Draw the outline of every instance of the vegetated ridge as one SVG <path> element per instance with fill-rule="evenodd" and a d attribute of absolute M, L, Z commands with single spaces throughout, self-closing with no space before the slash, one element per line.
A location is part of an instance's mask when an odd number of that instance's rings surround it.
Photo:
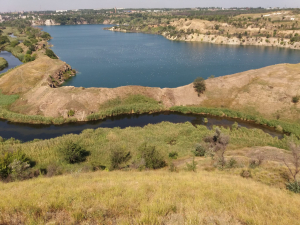
<path fill-rule="evenodd" d="M 8 66 L 8 63 L 4 58 L 0 57 L 0 71 L 4 69 Z"/>

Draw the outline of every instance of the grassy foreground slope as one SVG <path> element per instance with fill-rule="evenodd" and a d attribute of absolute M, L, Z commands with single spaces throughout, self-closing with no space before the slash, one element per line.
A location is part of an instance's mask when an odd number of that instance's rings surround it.
<path fill-rule="evenodd" d="M 101 172 L 61 176 L 49 179 L 45 178 L 40 178 L 23 182 L 18 182 L 6 184 L 0 183 L 0 224 L 44 224 L 48 222 L 52 224 L 169 224 L 279 224 L 299 224 L 300 206 L 300 196 L 286 191 L 270 187 L 244 178 L 218 173 L 209 173 L 204 171 L 195 173 L 172 173 L 164 171 L 150 172 Z"/>

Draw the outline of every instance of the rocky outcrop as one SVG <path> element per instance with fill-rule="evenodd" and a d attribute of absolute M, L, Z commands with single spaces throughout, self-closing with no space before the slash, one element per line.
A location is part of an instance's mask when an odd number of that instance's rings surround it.
<path fill-rule="evenodd" d="M 58 87 L 71 77 L 74 76 L 75 76 L 76 73 L 75 70 L 72 70 L 71 66 L 67 64 L 64 65 L 56 71 L 53 75 L 49 75 L 48 80 L 47 78 L 48 84 L 51 88 L 56 88 Z"/>

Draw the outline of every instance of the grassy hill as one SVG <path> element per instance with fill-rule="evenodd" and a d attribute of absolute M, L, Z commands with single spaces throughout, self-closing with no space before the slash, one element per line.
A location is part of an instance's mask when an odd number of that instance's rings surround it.
<path fill-rule="evenodd" d="M 203 171 L 195 173 L 189 172 L 172 173 L 165 171 L 147 171 L 143 172 L 101 172 L 80 174 L 75 172 L 69 175 L 52 178 L 40 178 L 23 182 L 0 184 L 0 224 L 7 224 L 146 224 L 267 224 L 299 224 L 300 204 L 300 196 L 286 191 L 274 188 L 243 178 L 232 175 L 226 175 L 221 172 L 211 173 Z"/>

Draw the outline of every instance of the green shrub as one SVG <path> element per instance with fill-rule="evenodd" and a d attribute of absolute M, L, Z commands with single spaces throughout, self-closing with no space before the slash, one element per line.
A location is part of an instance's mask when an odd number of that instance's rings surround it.
<path fill-rule="evenodd" d="M 29 165 L 30 161 L 29 159 L 22 151 L 18 150 L 19 151 L 15 151 L 7 152 L 0 156 L 0 178 L 3 179 L 7 178 L 7 177 L 15 171 L 15 172 L 19 172 L 18 168 L 17 167 L 18 164 L 21 165 L 21 170 L 22 168 L 26 169 L 28 166 L 24 166 L 28 164 Z"/>
<path fill-rule="evenodd" d="M 232 158 L 227 162 L 226 167 L 229 168 L 234 168 L 238 166 L 238 162 L 233 158 Z"/>
<path fill-rule="evenodd" d="M 201 157 L 205 156 L 206 150 L 206 149 L 203 145 L 199 143 L 200 144 L 196 144 L 195 149 L 193 152 L 194 155 L 197 156 Z"/>
<path fill-rule="evenodd" d="M 58 58 L 51 49 L 46 49 L 46 55 L 52 59 L 58 59 Z"/>
<path fill-rule="evenodd" d="M 34 50 L 35 52 L 35 46 L 34 45 L 30 45 L 29 48 L 29 50 L 33 52 Z"/>
<path fill-rule="evenodd" d="M 8 65 L 8 63 L 4 58 L 0 57 L 0 71 L 7 67 Z"/>
<path fill-rule="evenodd" d="M 199 77 L 195 79 L 193 83 L 193 86 L 195 90 L 198 94 L 199 97 L 201 93 L 202 94 L 206 89 L 205 80 L 201 77 Z"/>
<path fill-rule="evenodd" d="M 148 145 L 147 143 L 143 143 L 138 149 L 139 153 L 139 158 L 144 160 L 145 162 L 145 168 L 152 169 L 158 169 L 166 166 L 166 163 L 162 155 L 157 151 L 155 146 Z"/>
<path fill-rule="evenodd" d="M 26 54 L 31 55 L 32 53 L 33 52 L 29 49 L 30 50 L 27 50 Z"/>
<path fill-rule="evenodd" d="M 114 148 L 111 152 L 110 158 L 111 168 L 110 170 L 119 169 L 126 163 L 130 160 L 132 156 L 131 155 L 130 151 L 126 151 L 125 149 L 121 147 Z"/>
<path fill-rule="evenodd" d="M 29 47 L 33 44 L 28 40 L 26 39 L 23 43 L 25 46 Z"/>
<path fill-rule="evenodd" d="M 10 43 L 10 41 L 8 37 L 6 36 L 0 36 L 0 43 L 1 45 L 6 43 Z"/>
<path fill-rule="evenodd" d="M 291 191 L 295 193 L 300 193 L 300 181 L 292 181 L 294 182 L 290 182 L 286 184 L 286 186 L 287 190 Z"/>
<path fill-rule="evenodd" d="M 15 46 L 19 45 L 19 41 L 17 40 L 15 40 L 11 42 L 10 45 L 12 47 L 17 47 Z"/>
<path fill-rule="evenodd" d="M 26 54 L 24 57 L 23 62 L 24 63 L 30 62 L 35 60 L 35 56 L 31 56 L 30 54 Z"/>
<path fill-rule="evenodd" d="M 48 40 L 52 37 L 51 36 L 49 33 L 45 32 L 43 32 L 41 36 L 41 38 Z"/>
<path fill-rule="evenodd" d="M 293 96 L 292 99 L 293 104 L 294 103 L 298 103 L 300 99 L 300 96 L 296 95 L 298 96 Z"/>
<path fill-rule="evenodd" d="M 69 110 L 68 113 L 69 118 L 70 116 L 74 116 L 75 115 L 75 111 L 73 110 Z"/>
<path fill-rule="evenodd" d="M 64 160 L 71 164 L 82 162 L 86 160 L 86 156 L 88 156 L 89 155 L 87 151 L 81 147 L 78 143 L 74 143 L 73 141 L 66 141 L 66 142 L 63 146 L 59 148 L 59 151 L 63 154 Z"/>
<path fill-rule="evenodd" d="M 175 151 L 173 151 L 169 153 L 169 158 L 173 159 L 177 159 L 178 155 L 179 154 Z"/>

